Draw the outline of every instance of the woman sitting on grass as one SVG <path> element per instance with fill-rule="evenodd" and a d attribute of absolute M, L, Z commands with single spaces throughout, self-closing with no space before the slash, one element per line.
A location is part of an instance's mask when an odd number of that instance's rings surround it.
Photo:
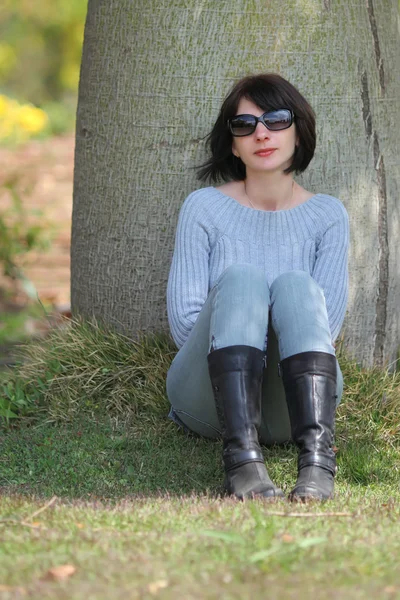
<path fill-rule="evenodd" d="M 167 392 L 172 408 L 169 416 L 179 424 L 207 438 L 222 435 L 225 473 L 225 492 L 241 499 L 256 496 L 271 498 L 284 497 L 283 492 L 269 479 L 260 444 L 282 443 L 292 438 L 299 448 L 297 483 L 288 496 L 292 500 L 332 498 L 336 465 L 333 444 L 335 412 L 343 391 L 343 378 L 335 356 L 334 342 L 340 331 L 345 314 L 348 291 L 348 216 L 341 202 L 328 194 L 309 192 L 293 180 L 293 174 L 304 172 L 313 157 L 315 146 L 315 120 L 312 108 L 295 87 L 275 73 L 245 77 L 235 85 L 226 98 L 208 139 L 211 155 L 199 172 L 200 179 L 227 182 L 218 187 L 206 187 L 190 194 L 181 208 L 167 294 L 169 323 L 174 340 L 179 349 L 168 373 Z"/>

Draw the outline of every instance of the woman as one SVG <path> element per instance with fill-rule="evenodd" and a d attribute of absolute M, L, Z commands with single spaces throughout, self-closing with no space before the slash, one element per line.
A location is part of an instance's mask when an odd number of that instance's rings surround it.
<path fill-rule="evenodd" d="M 336 467 L 333 445 L 335 411 L 342 395 L 343 381 L 333 346 L 344 320 L 348 290 L 347 262 L 349 238 L 347 213 L 340 201 L 326 194 L 309 192 L 293 180 L 293 174 L 303 172 L 313 157 L 316 139 L 314 113 L 307 100 L 287 81 L 275 73 L 245 77 L 235 85 L 226 98 L 209 137 L 211 156 L 199 171 L 200 178 L 227 182 L 217 187 L 207 187 L 190 194 L 181 208 L 167 293 L 168 315 L 172 335 L 179 350 L 167 375 L 167 393 L 172 406 L 170 417 L 179 424 L 203 436 L 212 437 L 222 436 L 225 473 L 225 492 L 241 499 L 256 496 L 279 498 L 285 494 L 269 478 L 260 445 L 282 442 L 292 438 L 299 448 L 297 483 L 289 495 L 290 500 L 325 499 L 332 497 Z"/>

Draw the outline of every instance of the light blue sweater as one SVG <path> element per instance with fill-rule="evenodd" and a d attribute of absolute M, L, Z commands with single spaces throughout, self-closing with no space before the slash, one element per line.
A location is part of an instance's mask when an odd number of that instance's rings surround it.
<path fill-rule="evenodd" d="M 167 288 L 167 304 L 169 324 L 173 338 L 178 348 L 184 344 L 211 289 L 225 269 L 232 264 L 253 264 L 264 270 L 269 286 L 279 274 L 292 270 L 301 270 L 309 273 L 324 291 L 332 339 L 336 339 L 340 331 L 345 315 L 348 293 L 348 264 L 349 226 L 347 211 L 339 200 L 326 194 L 317 194 L 305 202 L 288 210 L 274 211 L 263 211 L 244 206 L 215 188 L 207 187 L 194 192 L 187 197 L 180 210 L 173 257 Z"/>

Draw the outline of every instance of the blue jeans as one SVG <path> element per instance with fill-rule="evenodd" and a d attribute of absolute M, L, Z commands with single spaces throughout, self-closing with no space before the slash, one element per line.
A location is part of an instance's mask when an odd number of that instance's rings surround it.
<path fill-rule="evenodd" d="M 269 287 L 264 273 L 256 266 L 245 264 L 235 264 L 226 269 L 210 292 L 188 338 L 175 357 L 167 374 L 167 394 L 172 407 L 170 417 L 177 422 L 181 421 L 191 431 L 212 439 L 221 435 L 208 368 L 207 355 L 212 350 L 234 345 L 249 345 L 267 351 L 267 362 L 263 377 L 262 392 L 262 422 L 259 434 L 261 443 L 268 445 L 288 441 L 291 437 L 290 423 L 283 385 L 279 372 L 279 361 L 298 353 L 312 351 L 320 351 L 335 355 L 331 337 L 323 291 L 310 275 L 302 271 L 289 271 L 277 277 Z M 337 403 L 339 403 L 343 392 L 343 377 L 337 362 Z"/>

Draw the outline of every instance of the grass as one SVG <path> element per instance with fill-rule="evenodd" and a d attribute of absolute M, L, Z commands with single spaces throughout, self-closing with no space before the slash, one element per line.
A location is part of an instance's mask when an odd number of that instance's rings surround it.
<path fill-rule="evenodd" d="M 283 502 L 272 506 L 257 502 L 239 503 L 196 495 L 183 498 L 129 498 L 115 504 L 91 503 L 57 503 L 36 517 L 33 526 L 22 525 L 39 505 L 21 498 L 2 500 L 3 515 L 14 522 L 3 528 L 0 569 L 0 578 L 10 586 L 24 588 L 32 598 L 150 598 L 154 595 L 164 598 L 259 598 L 278 595 L 284 598 L 306 598 L 311 593 L 320 598 L 368 598 L 375 594 L 380 598 L 394 598 L 399 591 L 397 573 L 400 544 L 396 524 L 400 516 L 398 506 L 380 503 L 367 494 L 363 498 L 346 495 L 345 500 L 351 516 L 324 517 L 324 511 L 342 509 L 343 499 L 324 508 L 314 508 L 310 518 L 310 508 L 295 508 L 296 517 L 284 515 L 289 509 Z M 47 582 L 42 579 L 50 567 L 62 564 L 74 564 L 77 573 L 67 581 Z"/>
<path fill-rule="evenodd" d="M 347 387 L 337 421 L 338 470 L 335 499 L 324 504 L 292 505 L 283 500 L 272 504 L 256 501 L 240 503 L 218 496 L 223 477 L 219 442 L 186 435 L 166 418 L 165 375 L 175 350 L 166 337 L 150 337 L 135 343 L 93 324 L 78 323 L 55 331 L 44 343 L 26 348 L 24 363 L 3 377 L 3 404 L 14 398 L 15 418 L 3 418 L 0 440 L 0 598 L 71 599 L 150 598 L 213 598 L 242 599 L 274 596 L 301 599 L 313 594 L 319 598 L 400 598 L 400 581 L 397 574 L 400 551 L 400 446 L 399 439 L 400 373 L 362 369 L 341 355 L 340 360 Z M 296 451 L 291 445 L 263 449 L 271 478 L 288 493 L 296 478 Z M 51 567 L 72 563 L 77 572 L 64 580 L 45 577 Z"/>
<path fill-rule="evenodd" d="M 11 411 L 17 415 L 29 416 L 35 420 L 45 414 L 47 419 L 57 422 L 74 420 L 78 414 L 108 414 L 121 417 L 126 421 L 143 409 L 143 418 L 148 419 L 165 413 L 168 403 L 165 394 L 165 376 L 174 352 L 171 342 L 166 336 L 148 337 L 135 343 L 123 336 L 103 329 L 95 324 L 77 322 L 71 325 L 66 319 L 65 326 L 54 330 L 46 340 L 26 346 L 18 369 L 3 377 L 7 382 L 7 387 L 3 389 L 3 408 L 8 403 Z"/>

